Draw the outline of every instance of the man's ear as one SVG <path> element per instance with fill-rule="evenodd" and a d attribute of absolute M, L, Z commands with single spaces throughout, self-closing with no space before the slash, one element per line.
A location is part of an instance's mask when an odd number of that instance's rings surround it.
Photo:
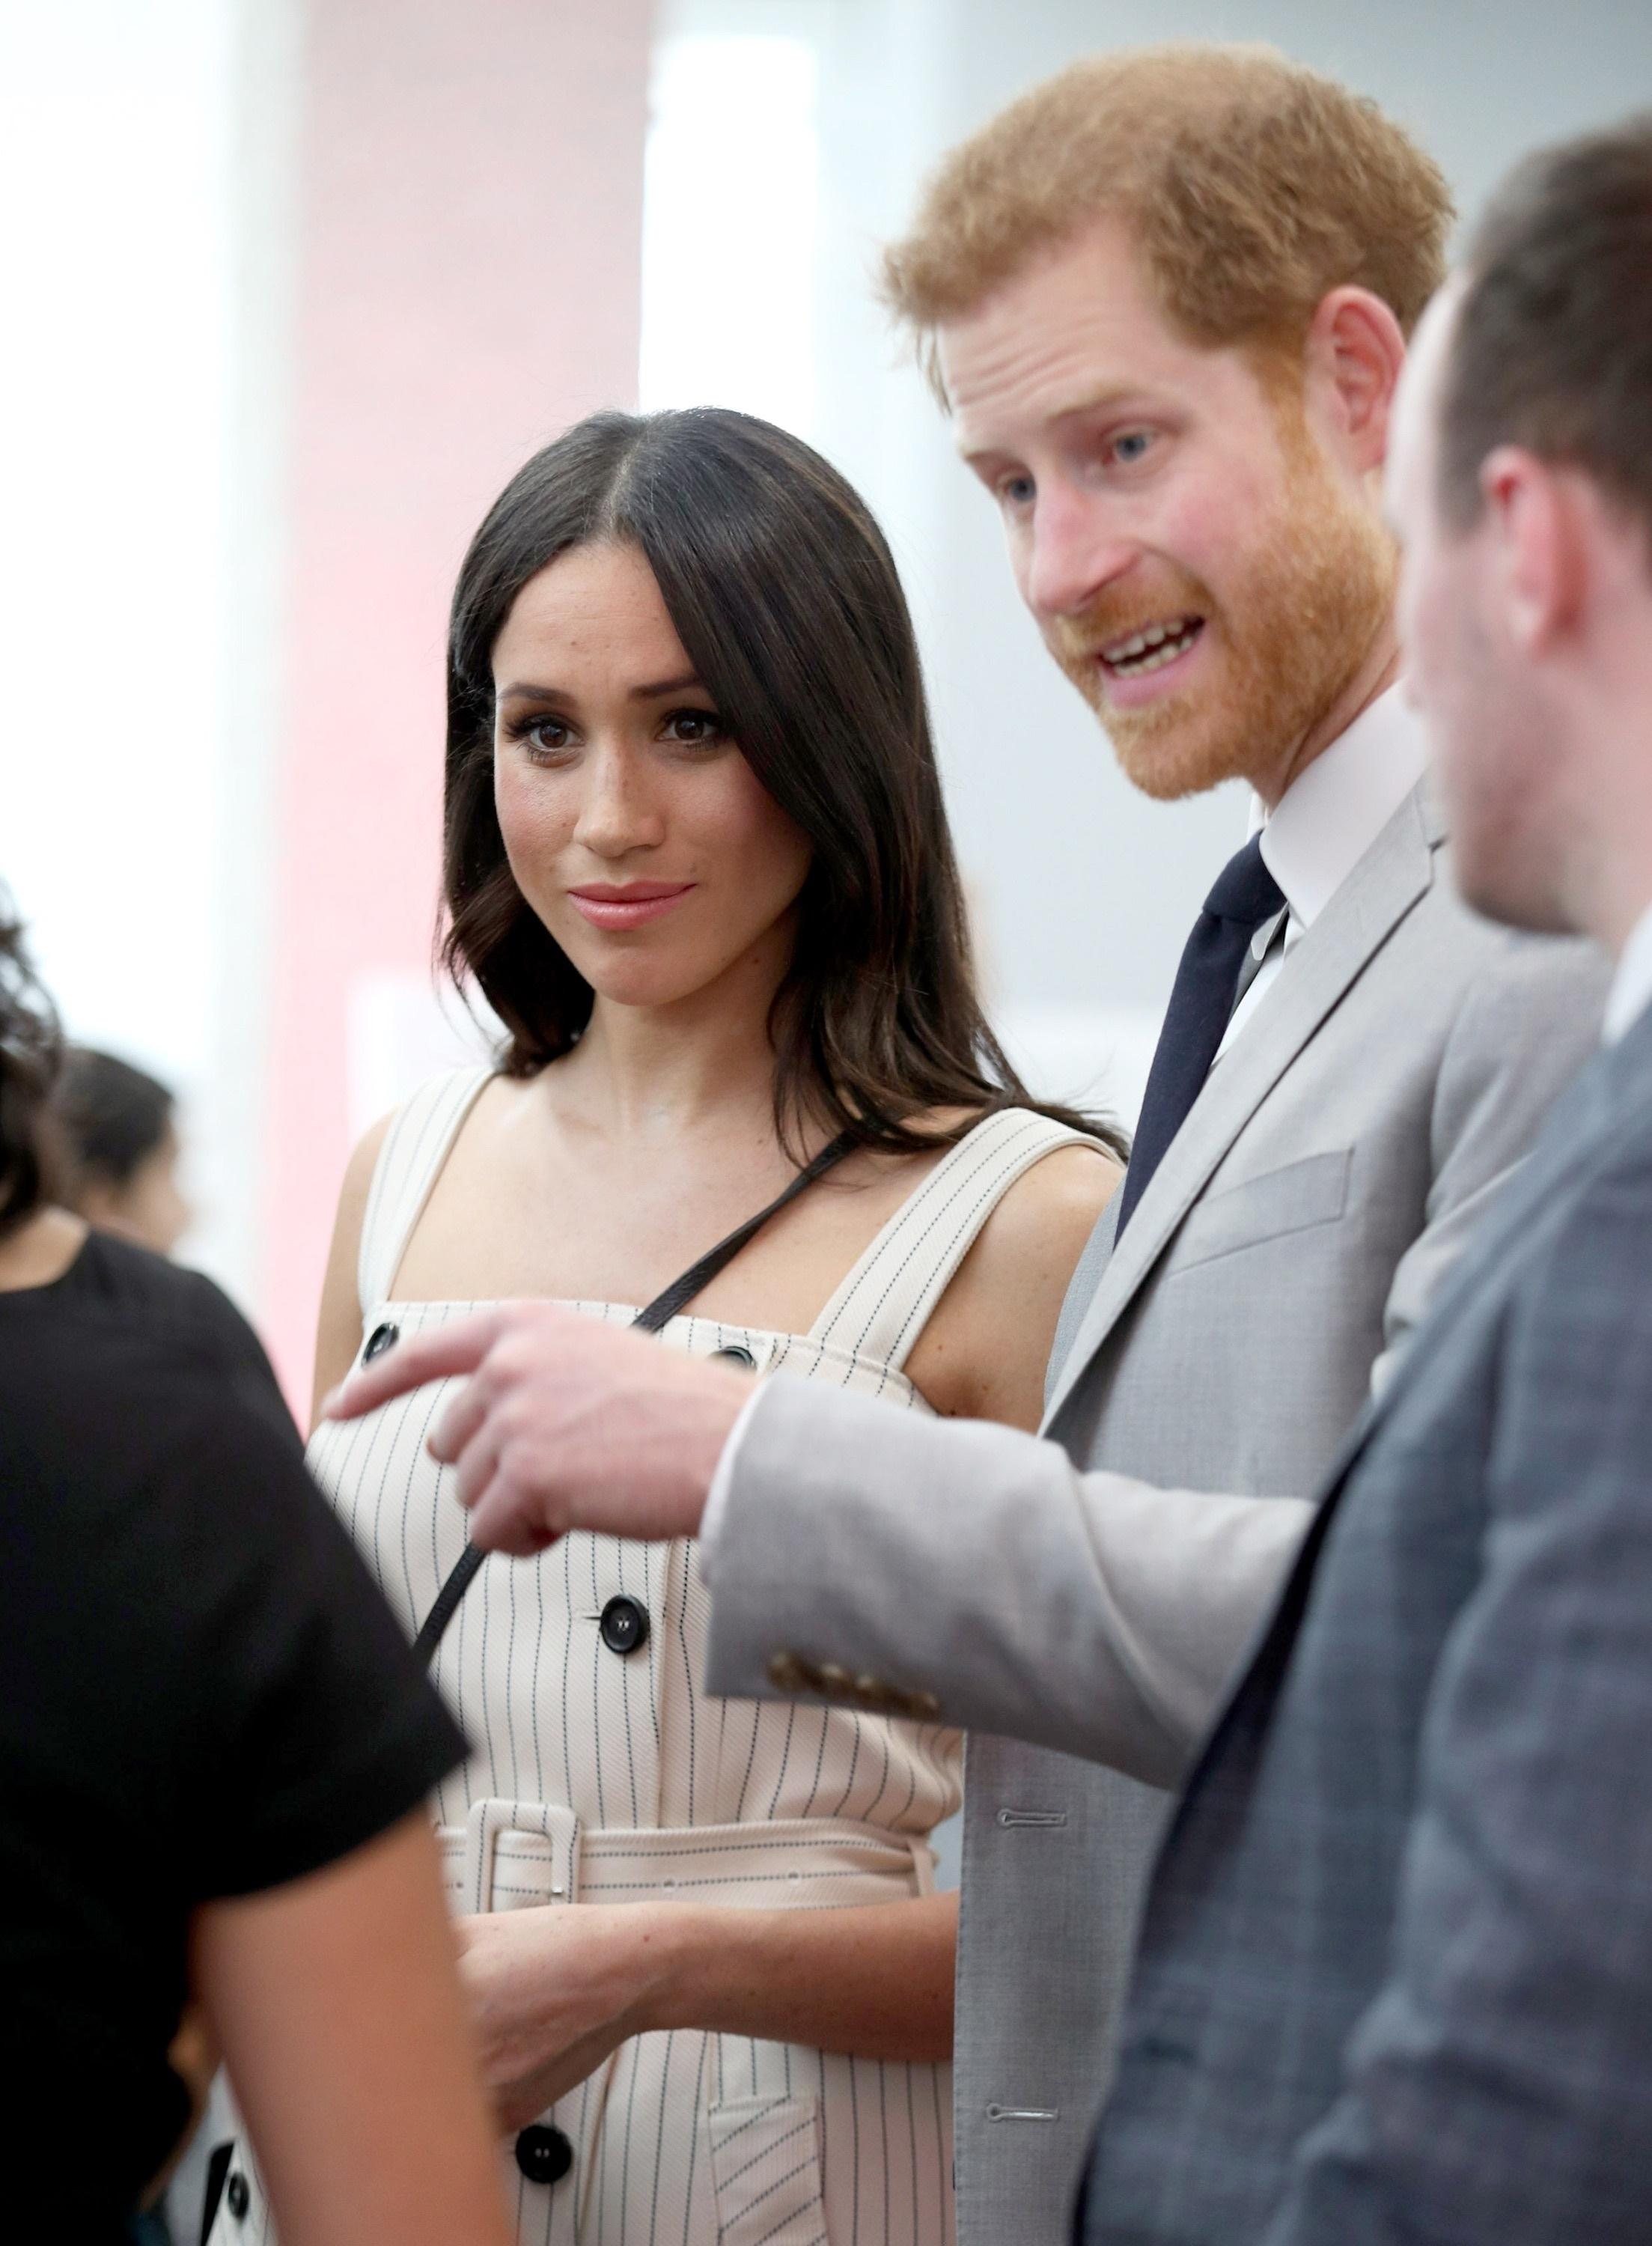
<path fill-rule="evenodd" d="M 1541 655 L 1570 629 L 1580 613 L 1584 594 L 1585 559 L 1573 492 L 1551 464 L 1522 447 L 1506 445 L 1495 448 L 1482 463 L 1479 478 L 1489 533 L 1493 542 L 1492 595 L 1500 609 L 1499 624 L 1516 647 L 1527 655 Z"/>
<path fill-rule="evenodd" d="M 1310 324 L 1305 349 L 1305 385 L 1309 411 L 1322 434 L 1356 474 L 1379 470 L 1385 458 L 1394 398 L 1407 351 L 1404 336 L 1390 308 L 1371 291 L 1351 284 L 1330 291 L 1320 303 Z"/>

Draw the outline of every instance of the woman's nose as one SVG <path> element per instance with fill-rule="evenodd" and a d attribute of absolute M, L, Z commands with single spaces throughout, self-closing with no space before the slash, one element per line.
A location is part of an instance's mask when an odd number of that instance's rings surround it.
<path fill-rule="evenodd" d="M 663 838 L 664 822 L 644 776 L 636 770 L 634 760 L 622 753 L 599 753 L 587 766 L 588 783 L 574 829 L 574 840 L 597 855 L 616 859 L 639 848 L 653 847 Z"/>

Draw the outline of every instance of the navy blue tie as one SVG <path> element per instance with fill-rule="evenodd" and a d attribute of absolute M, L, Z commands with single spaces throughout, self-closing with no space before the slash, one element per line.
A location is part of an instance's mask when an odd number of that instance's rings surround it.
<path fill-rule="evenodd" d="M 1185 948 L 1155 1052 L 1123 1188 L 1115 1237 L 1120 1235 L 1144 1189 L 1199 1095 L 1230 1021 L 1245 954 L 1258 929 L 1283 909 L 1287 900 L 1262 861 L 1258 834 L 1236 854 L 1217 878 Z"/>

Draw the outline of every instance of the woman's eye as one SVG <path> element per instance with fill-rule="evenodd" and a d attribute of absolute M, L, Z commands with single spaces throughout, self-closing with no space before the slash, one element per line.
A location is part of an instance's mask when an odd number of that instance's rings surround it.
<path fill-rule="evenodd" d="M 1022 507 L 1033 503 L 1036 488 L 1032 478 L 1023 474 L 1008 476 L 998 485 L 998 494 L 1001 503 L 1015 507 Z"/>
<path fill-rule="evenodd" d="M 683 709 L 670 713 L 664 721 L 663 730 L 667 740 L 690 745 L 706 745 L 725 738 L 722 722 L 714 712 L 698 709 Z"/>
<path fill-rule="evenodd" d="M 520 729 L 520 736 L 531 748 L 544 755 L 559 753 L 568 746 L 570 738 L 569 729 L 564 722 L 552 718 L 540 718 L 531 721 Z"/>
<path fill-rule="evenodd" d="M 1152 432 L 1143 430 L 1128 432 L 1112 439 L 1108 447 L 1111 457 L 1119 464 L 1126 466 L 1136 464 L 1143 458 L 1153 441 Z"/>

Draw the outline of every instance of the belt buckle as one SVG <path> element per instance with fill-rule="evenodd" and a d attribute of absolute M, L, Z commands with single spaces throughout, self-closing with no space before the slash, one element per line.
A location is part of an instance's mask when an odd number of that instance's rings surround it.
<path fill-rule="evenodd" d="M 459 1910 L 476 1915 L 575 1901 L 578 1891 L 581 1820 L 570 1807 L 486 1798 L 472 1803 L 466 1820 Z"/>

